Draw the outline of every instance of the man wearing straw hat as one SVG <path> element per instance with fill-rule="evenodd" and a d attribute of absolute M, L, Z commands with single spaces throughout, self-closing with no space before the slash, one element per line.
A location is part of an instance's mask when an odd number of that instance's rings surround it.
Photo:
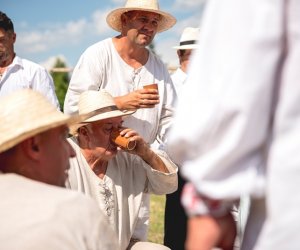
<path fill-rule="evenodd" d="M 73 189 L 83 192 L 91 196 L 97 201 L 100 208 L 107 216 L 113 229 L 118 233 L 120 245 L 122 250 L 128 249 L 143 250 L 151 249 L 162 250 L 170 249 L 165 246 L 148 242 L 143 242 L 133 237 L 143 197 L 143 193 L 167 194 L 173 192 L 177 189 L 177 168 L 175 164 L 171 162 L 166 154 L 162 151 L 151 149 L 138 133 L 131 129 L 122 127 L 122 117 L 130 115 L 135 111 L 120 111 L 115 104 L 112 96 L 106 90 L 96 91 L 90 90 L 81 94 L 79 101 L 79 114 L 84 113 L 94 113 L 94 115 L 77 125 L 71 130 L 76 136 L 69 140 L 76 152 L 76 158 L 70 159 L 71 167 L 69 173 L 68 185 Z M 113 134 L 115 130 L 121 130 L 121 138 L 129 138 L 130 142 L 135 142 L 136 146 L 131 148 L 119 147 L 113 141 Z"/>
<path fill-rule="evenodd" d="M 164 64 L 156 55 L 146 48 L 154 38 L 157 33 L 170 29 L 177 21 L 172 15 L 160 10 L 157 0 L 127 0 L 125 7 L 116 9 L 110 12 L 107 17 L 107 22 L 110 27 L 120 33 L 115 37 L 106 39 L 91 46 L 82 54 L 73 72 L 66 96 L 64 107 L 64 112 L 69 113 L 77 112 L 79 96 L 84 90 L 96 90 L 105 89 L 111 93 L 115 100 L 117 107 L 121 110 L 138 110 L 131 116 L 124 118 L 124 125 L 133 129 L 139 133 L 147 143 L 151 144 L 157 139 L 161 145 L 165 140 L 166 133 L 171 125 L 171 120 L 175 97 L 175 90 L 168 72 Z M 147 233 L 149 214 L 149 197 L 145 196 L 143 213 L 139 222 L 140 226 L 136 227 L 136 236 L 145 240 L 147 237 Z M 152 84 L 153 83 L 158 83 L 158 90 L 152 89 L 143 89 L 144 85 Z"/>
<path fill-rule="evenodd" d="M 181 205 L 180 198 L 182 188 L 185 182 L 181 175 L 178 175 L 178 190 L 175 192 L 166 196 L 165 216 L 164 227 L 165 232 L 164 237 L 164 244 L 169 247 L 173 250 L 180 250 L 184 249 L 185 240 L 186 236 L 187 217 L 184 210 L 183 206 Z M 180 40 L 180 45 L 172 47 L 177 50 L 177 54 L 179 59 L 180 67 L 171 76 L 176 92 L 178 98 L 180 98 L 180 93 L 183 86 L 187 78 L 187 71 L 190 57 L 194 49 L 198 47 L 197 41 L 199 37 L 199 28 L 190 27 L 186 27 L 183 31 Z"/>
<path fill-rule="evenodd" d="M 106 219 L 92 199 L 80 194 L 62 188 L 67 177 L 66 172 L 69 166 L 69 158 L 75 156 L 75 152 L 67 141 L 68 125 L 75 122 L 76 118 L 65 115 L 60 112 L 41 94 L 29 89 L 15 91 L 17 92 L 0 99 L 0 191 L 1 195 L 0 210 L 0 219 L 1 223 L 0 234 L 1 249 L 19 250 L 56 249 L 100 249 L 114 250 L 119 248 L 114 232 L 110 230 Z"/>

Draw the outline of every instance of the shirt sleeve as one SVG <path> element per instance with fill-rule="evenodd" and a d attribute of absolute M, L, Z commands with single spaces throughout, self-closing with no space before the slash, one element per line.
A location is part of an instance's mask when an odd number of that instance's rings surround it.
<path fill-rule="evenodd" d="M 174 126 L 168 139 L 168 152 L 177 163 L 183 164 L 182 173 L 195 187 L 200 194 L 218 200 L 222 199 L 231 200 L 238 199 L 242 194 L 260 197 L 264 195 L 265 177 L 265 154 L 268 149 L 268 141 L 271 133 L 269 129 L 272 121 L 276 88 L 276 74 L 281 55 L 280 50 L 282 34 L 280 21 L 275 13 L 281 10 L 275 5 L 262 4 L 258 10 L 257 1 L 247 0 L 243 1 L 235 0 L 222 1 L 210 0 L 208 4 L 204 15 L 199 43 L 199 48 L 192 57 L 191 66 L 188 72 L 189 76 L 179 99 L 174 122 Z"/>
<path fill-rule="evenodd" d="M 102 80 L 101 59 L 101 55 L 97 57 L 98 50 L 94 49 L 96 47 L 90 47 L 82 54 L 73 72 L 66 95 L 64 105 L 64 113 L 69 114 L 73 114 L 78 112 L 78 105 L 79 97 L 81 93 L 87 90 L 98 90 L 101 84 Z"/>
<path fill-rule="evenodd" d="M 159 171 L 152 168 L 141 159 L 139 159 L 143 162 L 143 166 L 146 171 L 147 179 L 146 184 L 146 188 L 145 192 L 152 193 L 159 195 L 165 194 L 172 193 L 176 191 L 178 186 L 178 178 L 177 173 L 178 169 L 176 165 L 175 165 L 164 151 L 158 150 L 154 150 L 156 154 L 160 157 L 169 171 L 169 173 L 164 173 Z"/>
<path fill-rule="evenodd" d="M 53 80 L 51 76 L 46 69 L 42 68 L 38 68 L 35 73 L 33 80 L 33 86 L 34 84 L 36 90 L 43 94 L 45 96 L 46 96 L 49 101 L 59 110 L 60 110 L 60 106 L 57 98 L 55 90 L 55 86 Z"/>

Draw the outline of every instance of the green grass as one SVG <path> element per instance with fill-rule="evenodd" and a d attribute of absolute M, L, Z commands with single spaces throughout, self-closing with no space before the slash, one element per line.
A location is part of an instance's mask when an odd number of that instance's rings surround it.
<path fill-rule="evenodd" d="M 150 208 L 150 222 L 148 236 L 148 241 L 156 243 L 163 244 L 164 230 L 164 219 L 165 199 L 165 195 L 151 195 Z"/>

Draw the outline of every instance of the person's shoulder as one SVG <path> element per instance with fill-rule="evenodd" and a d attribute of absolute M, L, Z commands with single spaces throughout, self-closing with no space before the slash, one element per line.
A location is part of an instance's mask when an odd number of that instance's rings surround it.
<path fill-rule="evenodd" d="M 156 62 L 157 64 L 161 64 L 161 65 L 165 66 L 164 63 L 160 57 L 156 54 L 150 50 L 149 51 L 149 56 L 150 60 L 152 60 Z"/>
<path fill-rule="evenodd" d="M 23 58 L 19 57 L 17 57 L 19 65 L 21 65 L 22 66 L 24 70 L 31 71 L 42 71 L 46 72 L 47 71 L 45 67 L 39 64 L 28 59 Z"/>
<path fill-rule="evenodd" d="M 67 189 L 63 187 L 59 187 L 41 182 L 30 179 L 20 175 L 14 174 L 2 174 L 1 177 L 1 183 L 0 188 L 5 188 L 10 191 L 12 195 L 16 192 L 21 196 L 31 195 L 30 196 L 32 200 L 44 200 L 45 197 L 47 197 L 47 202 L 50 206 L 51 203 L 72 203 L 77 204 L 77 202 L 83 201 L 87 200 L 88 203 L 89 201 L 86 196 L 80 193 Z M 22 187 L 22 189 L 19 188 Z"/>
<path fill-rule="evenodd" d="M 86 49 L 84 53 L 90 53 L 101 52 L 106 50 L 110 47 L 112 43 L 112 39 L 110 38 L 106 38 L 106 39 L 99 41 L 91 45 Z"/>
<path fill-rule="evenodd" d="M 88 196 L 82 193 L 64 188 L 57 187 L 29 179 L 19 175 L 13 174 L 0 174 L 0 193 L 6 195 L 6 202 L 0 203 L 0 207 L 1 211 L 7 211 L 5 220 L 1 217 L 3 223 L 13 223 L 21 219 L 22 223 L 15 228 L 8 230 L 8 234 L 13 234 L 22 231 L 26 237 L 21 237 L 19 242 L 15 242 L 18 246 L 22 244 L 23 249 L 34 249 L 28 246 L 38 246 L 39 243 L 46 242 L 51 238 L 51 242 L 46 246 L 46 249 L 56 249 L 60 246 L 65 249 L 79 249 L 78 245 L 83 246 L 95 246 L 88 249 L 100 249 L 96 245 L 103 241 L 107 247 L 103 247 L 102 249 L 117 249 L 117 241 L 114 236 L 113 232 L 107 229 L 108 223 L 105 216 L 100 210 L 95 200 Z M 106 229 L 105 236 L 99 238 L 102 229 Z M 5 242 L 10 246 L 15 245 L 11 241 Z M 16 247 L 15 249 L 20 249 L 20 247 Z M 18 210 L 18 213 L 13 212 Z"/>
<path fill-rule="evenodd" d="M 149 51 L 149 58 L 147 63 L 148 63 L 154 67 L 155 67 L 157 73 L 162 74 L 168 77 L 169 77 L 169 73 L 166 65 L 159 56 L 154 53 L 150 50 Z"/>

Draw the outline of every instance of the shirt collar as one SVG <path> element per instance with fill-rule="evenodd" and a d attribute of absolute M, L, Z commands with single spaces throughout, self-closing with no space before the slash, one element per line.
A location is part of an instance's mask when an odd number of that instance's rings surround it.
<path fill-rule="evenodd" d="M 8 69 L 12 68 L 17 67 L 23 68 L 23 63 L 21 58 L 16 55 L 15 56 L 12 62 L 8 67 Z"/>

